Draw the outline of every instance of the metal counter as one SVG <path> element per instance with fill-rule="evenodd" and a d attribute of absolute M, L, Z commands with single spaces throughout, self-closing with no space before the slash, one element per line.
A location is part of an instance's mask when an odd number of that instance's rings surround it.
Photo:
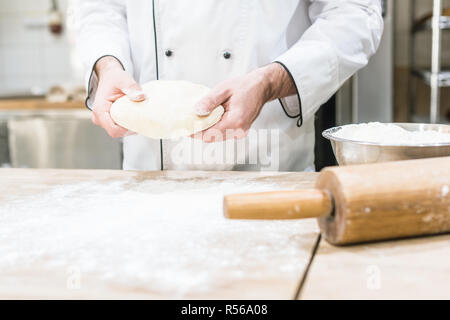
<path fill-rule="evenodd" d="M 92 124 L 90 117 L 91 113 L 86 110 L 2 110 L 0 114 L 0 166 L 20 168 L 53 168 L 76 169 L 120 169 L 122 161 L 122 144 L 120 140 L 110 138 L 103 129 Z"/>

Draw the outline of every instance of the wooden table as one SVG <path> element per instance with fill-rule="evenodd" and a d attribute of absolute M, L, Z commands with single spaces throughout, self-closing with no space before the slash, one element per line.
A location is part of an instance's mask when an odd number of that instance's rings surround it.
<path fill-rule="evenodd" d="M 300 299 L 450 299 L 450 234 L 437 236 L 391 241 L 343 247 L 335 247 L 322 240 L 315 255 L 304 286 L 300 295 Z"/>
<path fill-rule="evenodd" d="M 45 260 L 36 260 L 12 269 L 1 259 L 15 261 L 14 254 L 0 256 L 0 298 L 139 298 L 162 299 L 172 298 L 217 299 L 344 299 L 450 298 L 450 235 L 418 238 L 342 247 L 335 247 L 320 239 L 315 220 L 295 221 L 274 225 L 267 239 L 246 231 L 246 227 L 238 234 L 233 224 L 214 229 L 214 224 L 222 224 L 218 212 L 214 212 L 206 228 L 211 228 L 215 234 L 205 233 L 199 235 L 208 237 L 204 241 L 194 236 L 202 244 L 207 255 L 192 265 L 186 262 L 188 276 L 207 274 L 214 274 L 214 284 L 202 291 L 197 289 L 180 291 L 177 286 L 172 288 L 132 286 L 103 278 L 104 274 L 81 270 L 82 279 L 80 288 L 72 288 L 67 284 L 73 274 L 64 263 L 64 256 L 72 251 L 58 251 L 62 256 L 49 252 L 48 259 L 61 258 L 60 265 L 56 264 L 51 267 L 45 264 Z M 0 169 L 0 226 L 6 220 L 16 223 L 22 223 L 7 216 L 17 203 L 31 213 L 23 215 L 28 219 L 23 228 L 33 226 L 33 219 L 48 219 L 51 212 L 43 214 L 36 205 L 45 204 L 46 196 L 55 194 L 53 212 L 61 207 L 61 214 L 71 220 L 96 198 L 102 199 L 107 185 L 120 187 L 116 193 L 118 197 L 124 192 L 148 194 L 149 207 L 155 200 L 153 193 L 158 185 L 166 191 L 173 189 L 173 194 L 180 194 L 180 203 L 196 195 L 195 190 L 185 191 L 199 186 L 199 192 L 209 185 L 213 189 L 228 184 L 248 184 L 249 188 L 258 188 L 262 186 L 287 189 L 313 187 L 316 177 L 315 173 L 196 172 L 136 172 L 89 170 L 50 170 Z M 146 224 L 149 234 L 168 227 L 166 223 L 173 214 L 174 221 L 180 217 L 179 213 L 167 210 L 168 220 L 161 220 L 162 224 Z M 235 256 L 242 259 L 237 263 L 224 266 L 210 257 L 217 256 L 217 250 L 222 250 L 225 257 Z M 277 252 L 270 248 L 269 240 L 277 245 L 285 245 L 293 250 Z M 0 233 L 0 253 L 4 253 L 4 246 L 9 239 Z M 165 260 L 171 256 L 162 249 L 175 248 L 170 245 L 162 245 L 161 255 Z M 189 251 L 193 244 L 179 243 L 180 249 Z M 160 262 L 153 271 L 158 273 L 163 266 L 171 267 Z M 137 262 L 150 261 L 143 252 L 142 260 L 137 256 Z M 189 231 L 192 226 L 186 225 L 185 230 L 180 226 L 179 232 Z M 153 259 L 159 259 L 155 252 L 149 252 Z M 52 229 L 46 229 L 40 234 L 53 233 Z M 120 263 L 111 270 L 122 270 Z M 258 259 L 260 250 L 268 251 Z M 91 235 L 85 230 L 78 230 L 85 235 Z M 173 250 L 173 255 L 181 255 L 177 250 Z M 264 221 L 259 227 L 268 228 Z M 103 213 L 94 211 L 93 217 Z M 74 208 L 68 208 L 64 203 L 69 203 Z M 33 214 L 34 207 L 40 215 Z M 90 218 L 85 222 L 88 229 Z M 75 234 L 78 223 L 73 226 Z M 181 277 L 174 282 L 186 280 Z M 12 236 L 13 242 L 19 238 Z M 153 262 L 148 267 L 156 267 Z M 187 257 L 196 258 L 188 253 Z M 294 232 L 291 226 L 295 224 Z"/>
<path fill-rule="evenodd" d="M 220 203 L 222 198 L 208 192 L 208 188 L 238 188 L 248 184 L 250 189 L 263 186 L 287 189 L 312 187 L 316 177 L 315 173 L 185 172 L 134 172 L 98 170 L 58 170 L 0 169 L 0 298 L 131 298 L 272 299 L 295 299 L 298 284 L 310 260 L 312 250 L 318 237 L 316 221 L 256 222 L 233 221 L 222 218 L 220 210 L 212 211 L 210 217 L 202 213 L 207 221 L 204 227 L 196 229 L 188 219 L 185 225 L 176 225 L 181 235 L 193 229 L 192 239 L 170 240 L 161 228 L 172 234 L 171 222 L 175 224 L 182 215 L 169 209 L 164 212 L 149 212 L 149 214 L 164 214 L 168 217 L 146 218 L 144 212 L 160 200 L 155 193 L 162 192 L 179 196 L 170 198 L 172 203 L 178 201 L 182 207 L 196 206 L 188 200 L 201 201 L 202 197 L 188 188 L 206 192 L 205 197 L 215 196 Z M 113 211 L 114 219 L 99 210 L 90 210 L 85 207 L 96 205 L 96 199 L 105 205 L 126 193 L 130 194 L 130 201 L 143 201 L 143 207 L 132 206 L 121 214 Z M 95 241 L 106 242 L 94 234 L 103 232 L 112 246 L 101 246 L 101 250 L 115 250 L 124 256 L 123 261 L 112 252 L 112 266 L 100 265 L 100 272 L 91 271 L 88 263 L 76 268 L 81 256 L 87 256 L 86 261 L 106 261 L 107 253 L 97 250 L 98 257 L 92 256 L 92 247 L 98 246 Z M 162 280 L 162 284 L 146 283 L 124 284 L 121 278 L 134 279 L 128 270 L 141 263 L 149 263 L 150 273 L 142 277 L 152 282 Z M 112 230 L 130 246 L 130 256 L 123 249 L 122 244 L 109 236 L 103 229 Z M 141 237 L 126 233 L 134 218 L 142 222 L 142 226 L 132 226 L 133 233 L 149 231 Z M 89 231 L 90 225 L 100 214 L 106 225 Z M 91 244 L 80 237 L 78 247 L 72 239 L 76 239 L 78 233 L 93 240 Z M 72 276 L 82 275 L 77 286 L 70 285 Z M 123 228 L 111 228 L 112 220 L 122 221 Z M 196 282 L 201 286 L 205 277 L 211 284 L 198 288 Z M 81 223 L 75 218 L 81 215 L 86 222 Z M 111 271 L 116 277 L 104 280 Z M 259 229 L 267 231 L 267 240 Z M 142 247 L 142 256 L 134 254 Z M 220 261 L 221 255 L 231 261 Z M 73 221 L 73 226 L 66 226 L 67 221 Z M 215 200 L 207 200 L 209 205 L 215 204 Z M 185 286 L 192 279 L 193 287 Z M 161 239 L 150 236 L 159 233 Z M 148 238 L 156 244 L 150 247 Z M 171 264 L 178 264 L 182 267 L 177 269 Z M 178 208 L 170 202 L 169 208 Z M 197 252 L 205 253 L 199 258 Z M 13 217 L 20 214 L 20 220 Z M 29 240 L 29 233 L 35 236 Z M 122 206 L 118 201 L 114 206 Z"/>

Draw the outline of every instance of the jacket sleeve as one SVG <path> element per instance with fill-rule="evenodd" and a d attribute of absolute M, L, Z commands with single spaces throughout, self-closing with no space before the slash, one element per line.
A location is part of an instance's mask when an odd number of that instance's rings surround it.
<path fill-rule="evenodd" d="M 274 60 L 284 66 L 291 76 L 297 88 L 297 96 L 292 96 L 280 100 L 288 116 L 299 117 L 299 123 L 313 116 L 320 106 L 328 100 L 339 88 L 342 84 L 358 70 L 366 65 L 370 56 L 376 52 L 382 35 L 383 23 L 380 0 L 310 0 L 309 14 L 312 24 L 297 42 L 283 54 Z"/>
<path fill-rule="evenodd" d="M 79 54 L 87 71 L 86 79 L 88 96 L 86 100 L 86 106 L 91 109 L 98 83 L 98 79 L 94 69 L 96 63 L 101 57 L 108 56 L 113 56 L 121 63 L 123 68 L 133 74 L 133 69 L 130 51 L 125 1 L 117 0 L 78 0 L 78 6 L 76 15 L 78 34 L 77 41 Z"/>

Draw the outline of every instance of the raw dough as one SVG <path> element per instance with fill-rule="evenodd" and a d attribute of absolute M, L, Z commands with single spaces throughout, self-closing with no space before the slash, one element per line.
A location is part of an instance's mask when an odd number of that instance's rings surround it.
<path fill-rule="evenodd" d="M 126 96 L 119 99 L 113 103 L 110 112 L 112 119 L 119 125 L 132 131 L 146 136 L 152 138 L 162 139 L 177 138 L 195 133 L 206 129 L 212 126 L 219 121 L 224 112 L 223 106 L 220 106 L 213 110 L 208 116 L 202 117 L 196 115 L 194 108 L 195 103 L 208 93 L 210 89 L 205 86 L 184 81 L 171 81 L 159 80 L 146 83 L 142 87 L 147 97 L 146 101 L 140 102 L 133 102 Z"/>

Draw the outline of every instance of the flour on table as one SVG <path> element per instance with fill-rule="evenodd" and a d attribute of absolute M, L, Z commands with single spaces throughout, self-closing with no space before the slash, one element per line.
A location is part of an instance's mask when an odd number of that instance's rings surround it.
<path fill-rule="evenodd" d="M 127 288 L 167 293 L 182 296 L 187 293 L 202 293 L 211 291 L 243 278 L 261 280 L 282 274 L 297 274 L 304 263 L 301 258 L 301 249 L 307 240 L 298 236 L 301 226 L 299 221 L 250 221 L 228 220 L 222 217 L 222 205 L 223 195 L 228 193 L 265 191 L 279 189 L 274 185 L 234 179 L 230 182 L 181 181 L 163 180 L 96 182 L 83 182 L 56 186 L 38 195 L 21 197 L 4 195 L 0 207 L 0 274 L 25 268 L 64 273 L 71 268 L 78 268 L 82 274 L 97 277 L 106 283 L 122 285 Z"/>
<path fill-rule="evenodd" d="M 333 137 L 356 141 L 360 141 L 374 143 L 394 145 L 416 145 L 427 144 L 450 143 L 450 133 L 445 133 L 432 130 L 416 131 L 409 131 L 395 124 L 387 124 L 376 122 L 369 122 L 371 123 L 354 124 L 345 126 L 341 129 L 333 133 Z"/>

